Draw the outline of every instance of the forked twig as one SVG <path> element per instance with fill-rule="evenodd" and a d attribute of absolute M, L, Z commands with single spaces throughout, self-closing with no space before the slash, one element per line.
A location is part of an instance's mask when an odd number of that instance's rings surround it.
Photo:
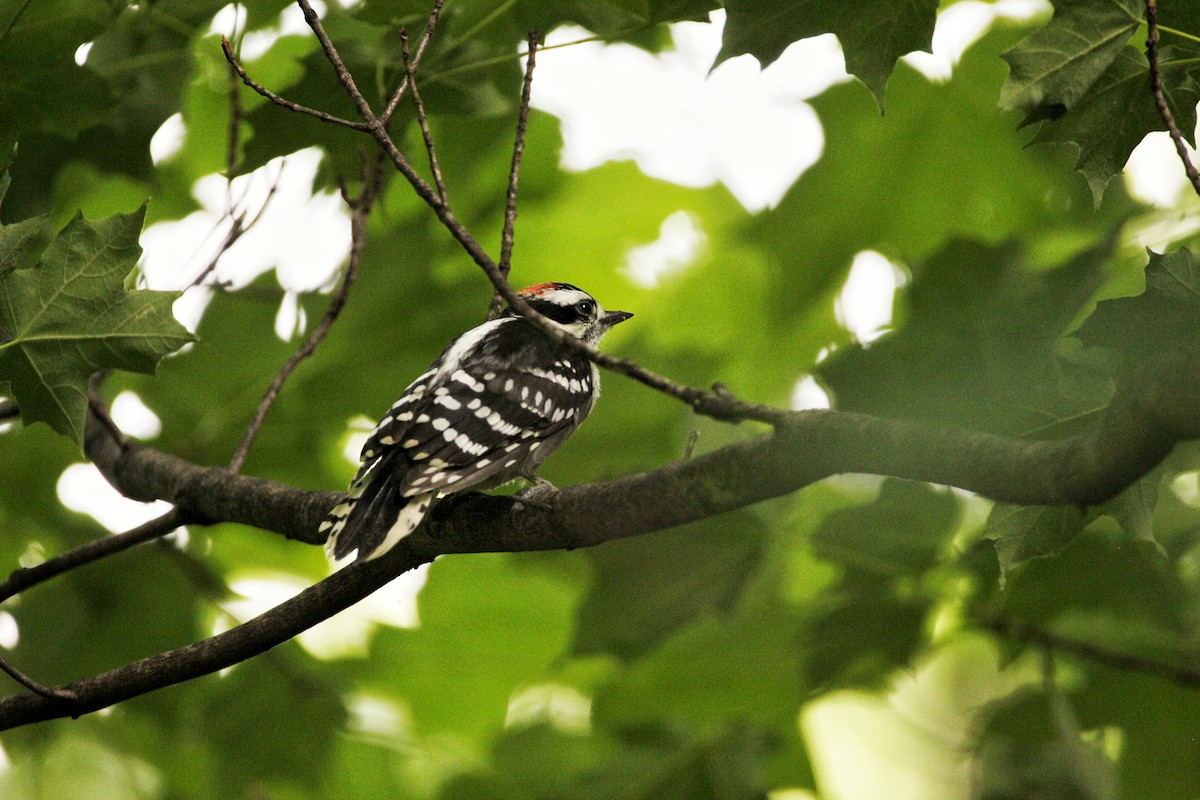
<path fill-rule="evenodd" d="M 432 36 L 440 16 L 444 0 L 435 0 L 433 8 L 429 16 L 424 33 L 411 60 L 411 69 L 414 73 L 419 65 L 425 50 Z M 408 86 L 412 81 L 406 64 L 405 75 L 389 100 L 382 114 L 379 115 L 380 120 L 386 125 L 394 113 Z"/>
<path fill-rule="evenodd" d="M 7 674 L 28 690 L 43 697 L 70 703 L 78 702 L 75 694 L 69 690 L 55 687 L 46 686 L 35 681 L 13 666 L 0 655 L 0 670 Z"/>
<path fill-rule="evenodd" d="M 415 78 L 415 65 L 410 57 L 407 33 L 402 27 L 399 33 L 402 46 L 402 57 L 406 75 L 406 79 L 412 99 L 419 128 L 421 132 L 428 157 L 430 168 L 440 200 L 444 204 L 448 204 L 448 196 L 444 179 L 437 156 L 436 151 L 424 106 L 420 96 Z"/>
<path fill-rule="evenodd" d="M 1200 173 L 1190 159 L 1184 137 L 1171 112 L 1164 93 L 1159 65 L 1157 10 L 1156 0 L 1146 0 L 1146 12 L 1147 32 L 1146 51 L 1149 64 L 1150 84 L 1156 107 L 1167 128 L 1185 172 L 1195 192 L 1200 196 Z"/>
<path fill-rule="evenodd" d="M 505 215 L 501 239 L 501 252 L 497 267 L 499 272 L 506 280 L 510 271 L 517 213 L 518 190 L 521 162 L 524 150 L 528 117 L 531 101 L 532 81 L 540 35 L 535 31 L 531 31 L 528 38 L 528 50 L 513 151 L 506 197 Z M 487 316 L 489 320 L 499 316 L 502 307 L 503 299 L 499 293 L 495 291 Z"/>
<path fill-rule="evenodd" d="M 372 159 L 365 151 L 362 155 L 362 181 L 358 195 L 351 203 L 351 247 L 345 271 L 323 316 L 304 342 L 280 369 L 257 406 L 255 414 L 230 462 L 229 469 L 239 471 L 268 413 L 284 384 L 299 363 L 312 354 L 340 315 L 357 275 L 358 266 L 366 241 L 367 221 L 382 182 L 382 156 Z"/>

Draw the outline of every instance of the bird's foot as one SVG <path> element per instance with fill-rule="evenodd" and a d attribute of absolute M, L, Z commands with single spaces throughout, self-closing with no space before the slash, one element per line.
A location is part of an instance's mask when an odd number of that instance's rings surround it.
<path fill-rule="evenodd" d="M 553 495 L 558 489 L 549 481 L 535 474 L 531 473 L 520 476 L 532 484 L 532 485 L 516 493 L 515 498 L 519 504 L 547 511 L 554 510 Z"/>

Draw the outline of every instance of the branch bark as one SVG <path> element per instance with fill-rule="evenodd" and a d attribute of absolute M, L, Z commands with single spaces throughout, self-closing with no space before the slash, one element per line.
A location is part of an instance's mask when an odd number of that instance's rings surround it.
<path fill-rule="evenodd" d="M 469 494 L 451 497 L 434 508 L 427 522 L 385 558 L 352 565 L 285 603 L 222 635 L 55 688 L 75 701 L 29 692 L 0 699 L 0 729 L 92 711 L 137 695 L 204 675 L 263 652 L 355 603 L 400 574 L 442 554 L 577 548 L 670 528 L 792 492 L 828 476 L 855 471 L 952 485 L 1010 503 L 1092 505 L 1112 497 L 1160 462 L 1178 441 L 1200 437 L 1200 350 L 1172 353 L 1143 368 L 1117 395 L 1097 427 L 1090 433 L 1059 441 L 1027 441 L 988 434 L 831 411 L 791 412 L 772 432 L 654 470 L 604 483 L 570 486 L 556 493 L 552 510 L 526 508 L 510 497 Z M 93 412 L 86 433 L 87 453 L 115 487 L 131 498 L 168 500 L 194 520 L 243 522 L 316 545 L 321 539 L 316 527 L 341 493 L 306 491 L 218 467 L 206 468 L 116 436 Z"/>

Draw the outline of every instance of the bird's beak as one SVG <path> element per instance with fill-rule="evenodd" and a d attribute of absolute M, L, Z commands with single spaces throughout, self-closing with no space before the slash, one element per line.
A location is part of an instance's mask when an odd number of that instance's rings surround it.
<path fill-rule="evenodd" d="M 634 316 L 631 312 L 619 311 L 607 311 L 602 318 L 602 322 L 608 329 Z"/>

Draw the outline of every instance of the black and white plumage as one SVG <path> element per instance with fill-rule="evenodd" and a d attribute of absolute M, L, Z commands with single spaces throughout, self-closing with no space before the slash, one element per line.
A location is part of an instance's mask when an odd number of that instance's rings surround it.
<path fill-rule="evenodd" d="M 334 507 L 320 528 L 328 533 L 326 550 L 337 561 L 356 551 L 359 559 L 373 559 L 383 554 L 416 528 L 439 496 L 468 489 L 487 489 L 520 477 L 538 482 L 534 469 L 567 439 L 591 412 L 599 392 L 599 372 L 584 356 L 557 343 L 510 309 L 498 318 L 479 325 L 456 338 L 422 375 L 412 382 L 372 432 L 361 453 L 361 464 L 344 501 Z M 544 283 L 524 288 L 519 294 L 531 306 L 567 332 L 595 346 L 612 326 L 633 316 L 627 312 L 604 310 L 589 294 L 567 283 Z"/>

